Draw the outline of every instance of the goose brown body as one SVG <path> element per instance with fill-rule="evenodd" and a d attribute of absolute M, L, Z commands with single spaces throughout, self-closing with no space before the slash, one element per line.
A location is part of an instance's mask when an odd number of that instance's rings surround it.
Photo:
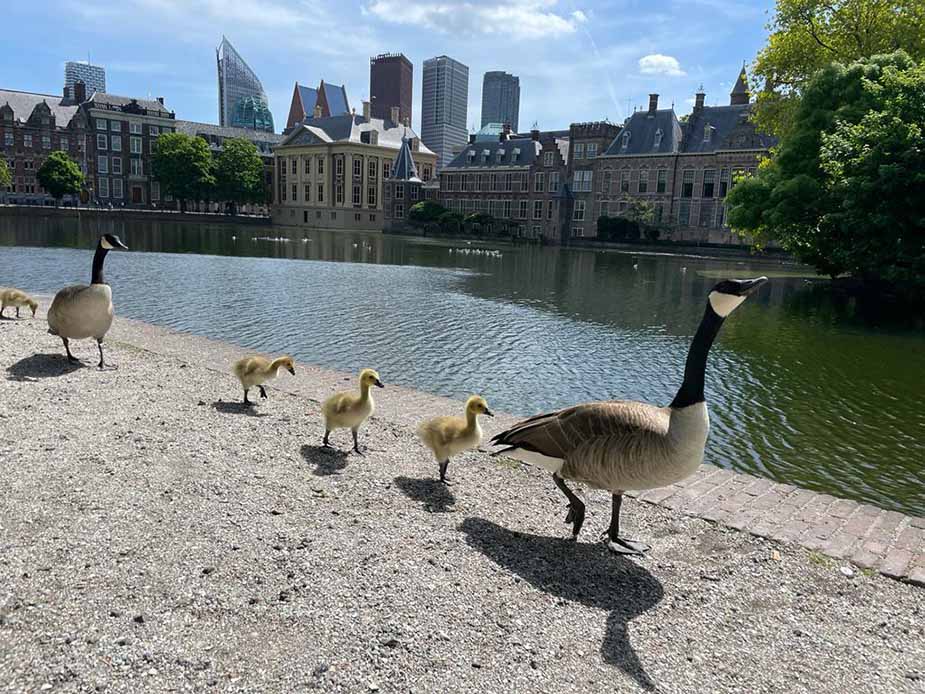
<path fill-rule="evenodd" d="M 79 339 L 94 338 L 101 341 L 110 329 L 113 321 L 114 312 L 111 287 L 106 284 L 93 284 L 89 285 L 75 285 L 64 288 L 57 293 L 48 311 L 47 318 L 50 333 L 68 339 Z"/>

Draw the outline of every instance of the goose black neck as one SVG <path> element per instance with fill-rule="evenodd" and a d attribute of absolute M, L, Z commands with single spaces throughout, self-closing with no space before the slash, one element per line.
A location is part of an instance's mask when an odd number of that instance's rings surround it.
<path fill-rule="evenodd" d="M 685 368 L 684 380 L 674 399 L 669 407 L 676 408 L 682 408 L 704 401 L 704 385 L 707 357 L 711 347 L 723 323 L 724 319 L 715 312 L 708 301 L 705 313 L 690 346 Z"/>
<path fill-rule="evenodd" d="M 91 284 L 106 284 L 103 275 L 103 266 L 108 250 L 100 244 L 97 248 L 93 259 Z"/>

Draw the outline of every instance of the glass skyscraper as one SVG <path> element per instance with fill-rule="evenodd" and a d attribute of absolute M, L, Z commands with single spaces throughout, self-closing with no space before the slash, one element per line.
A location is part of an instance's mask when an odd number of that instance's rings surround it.
<path fill-rule="evenodd" d="M 467 141 L 468 66 L 444 55 L 425 60 L 423 66 L 421 140 L 425 146 L 437 154 L 437 165 L 442 168 L 452 160 L 454 147 L 464 147 Z"/>
<path fill-rule="evenodd" d="M 239 127 L 274 132 L 273 118 L 268 106 L 268 100 L 261 83 L 254 72 L 237 52 L 224 35 L 222 41 L 216 51 L 218 75 L 219 121 L 220 126 Z"/>
<path fill-rule="evenodd" d="M 95 93 L 106 93 L 105 69 L 101 66 L 93 65 L 88 62 L 68 61 L 65 65 L 65 92 L 66 96 L 72 96 L 74 83 L 78 81 L 84 82 L 86 89 L 86 94 L 88 98 Z"/>
<path fill-rule="evenodd" d="M 509 124 L 513 132 L 519 132 L 519 104 L 520 92 L 519 77 L 502 71 L 490 71 L 485 73 L 483 81 L 482 96 L 481 127 L 491 123 Z"/>

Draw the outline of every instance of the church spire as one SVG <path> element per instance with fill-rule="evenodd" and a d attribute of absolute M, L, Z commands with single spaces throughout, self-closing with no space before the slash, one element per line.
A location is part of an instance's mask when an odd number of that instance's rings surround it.
<path fill-rule="evenodd" d="M 744 62 L 737 80 L 730 94 L 730 105 L 741 105 L 748 104 L 750 100 L 746 70 Z"/>

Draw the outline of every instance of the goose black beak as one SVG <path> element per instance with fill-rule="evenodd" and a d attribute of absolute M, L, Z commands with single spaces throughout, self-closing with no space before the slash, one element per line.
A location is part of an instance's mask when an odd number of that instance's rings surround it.
<path fill-rule="evenodd" d="M 494 417 L 494 415 L 490 410 L 486 408 L 484 414 L 490 417 Z"/>
<path fill-rule="evenodd" d="M 377 379 L 375 382 L 375 385 L 380 388 L 384 388 L 385 387 L 381 380 Z"/>
<path fill-rule="evenodd" d="M 756 292 L 756 291 L 769 280 L 766 276 L 762 276 L 752 279 L 728 280 L 735 285 L 734 292 L 730 292 L 740 296 L 749 296 Z"/>

